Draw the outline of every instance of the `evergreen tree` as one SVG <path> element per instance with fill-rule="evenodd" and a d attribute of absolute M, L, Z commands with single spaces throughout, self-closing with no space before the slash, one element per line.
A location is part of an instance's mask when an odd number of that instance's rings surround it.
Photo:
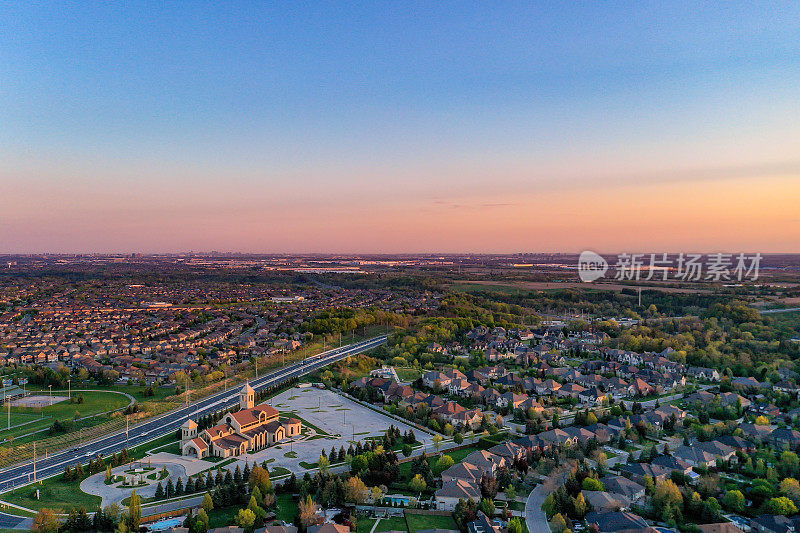
<path fill-rule="evenodd" d="M 154 496 L 156 500 L 160 500 L 164 498 L 165 494 L 164 489 L 160 481 L 159 481 L 157 485 L 156 491 Z"/>
<path fill-rule="evenodd" d="M 169 478 L 165 489 L 165 496 L 166 498 L 170 498 L 175 495 L 175 489 L 171 478 Z"/>
<path fill-rule="evenodd" d="M 175 489 L 175 495 L 178 496 L 183 494 L 184 492 L 184 485 L 181 477 L 178 477 L 177 484 L 176 482 Z"/>

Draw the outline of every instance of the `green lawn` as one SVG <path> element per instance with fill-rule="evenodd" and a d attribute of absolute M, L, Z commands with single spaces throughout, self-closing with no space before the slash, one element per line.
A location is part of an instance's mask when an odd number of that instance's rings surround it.
<path fill-rule="evenodd" d="M 524 511 L 525 507 L 525 503 L 517 501 L 510 501 L 512 502 L 507 502 L 508 504 L 509 509 L 517 511 Z"/>
<path fill-rule="evenodd" d="M 399 379 L 402 381 L 413 381 L 420 377 L 421 374 L 419 370 L 412 368 L 407 368 L 395 367 L 395 370 Z"/>
<path fill-rule="evenodd" d="M 455 463 L 459 463 L 468 455 L 476 451 L 478 451 L 482 448 L 475 446 L 468 447 L 455 450 L 451 450 L 444 453 L 451 457 Z"/>
<path fill-rule="evenodd" d="M 79 422 L 80 427 L 90 427 L 109 419 L 105 416 L 93 416 L 126 407 L 131 400 L 124 395 L 101 391 L 91 391 L 89 392 L 72 392 L 73 400 L 81 395 L 84 399 L 83 403 L 71 403 L 67 400 L 40 408 L 28 407 L 11 407 L 11 426 L 24 422 L 31 422 L 19 427 L 0 430 L 0 439 L 14 438 L 18 444 L 50 436 L 46 433 L 40 433 L 34 436 L 25 436 L 30 433 L 39 430 L 49 428 L 56 419 L 63 421 L 92 416 L 92 418 Z M 0 413 L 0 428 L 8 428 L 8 418 L 7 413 Z M 66 396 L 68 391 L 53 391 L 53 396 Z M 48 391 L 35 391 L 39 394 L 48 395 Z"/>
<path fill-rule="evenodd" d="M 276 477 L 287 476 L 291 474 L 291 471 L 283 467 L 277 467 L 269 471 L 271 477 L 275 478 Z"/>
<path fill-rule="evenodd" d="M 232 506 L 221 509 L 214 509 L 209 512 L 209 528 L 212 529 L 233 524 L 236 516 L 241 507 L 237 506 Z"/>
<path fill-rule="evenodd" d="M 409 533 L 415 533 L 420 530 L 431 529 L 442 529 L 457 530 L 459 529 L 451 515 L 446 516 L 415 514 L 406 512 L 405 516 Z"/>
<path fill-rule="evenodd" d="M 4 494 L 3 499 L 10 503 L 37 510 L 45 507 L 67 511 L 73 508 L 77 509 L 83 507 L 88 511 L 92 511 L 98 508 L 101 502 L 101 497 L 87 494 L 77 489 L 76 482 L 62 482 L 59 475 L 45 480 L 38 484 L 25 486 Z M 35 499 L 35 491 L 38 487 L 42 499 Z"/>
<path fill-rule="evenodd" d="M 394 530 L 399 531 L 407 531 L 408 527 L 404 518 L 400 517 L 381 518 L 380 522 L 376 528 L 376 533 L 390 531 Z"/>
<path fill-rule="evenodd" d="M 376 520 L 375 518 L 362 517 L 357 519 L 356 528 L 357 533 L 369 533 L 371 530 Z"/>
<path fill-rule="evenodd" d="M 276 519 L 292 523 L 297 515 L 298 511 L 298 502 L 293 498 L 291 494 L 280 494 L 276 496 Z"/>
<path fill-rule="evenodd" d="M 181 455 L 180 443 L 177 441 L 175 441 L 160 447 L 151 449 L 152 453 L 163 452 L 170 453 L 176 455 Z"/>

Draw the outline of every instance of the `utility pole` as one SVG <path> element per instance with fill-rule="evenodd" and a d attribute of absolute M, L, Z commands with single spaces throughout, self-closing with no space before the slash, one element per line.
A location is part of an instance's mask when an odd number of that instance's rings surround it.
<path fill-rule="evenodd" d="M 68 399 L 71 400 L 71 379 L 68 379 Z"/>
<path fill-rule="evenodd" d="M 48 385 L 49 391 L 49 405 L 52 406 L 52 385 Z"/>
<path fill-rule="evenodd" d="M 33 444 L 33 479 L 35 483 L 37 480 L 36 459 L 36 441 L 34 441 Z"/>
<path fill-rule="evenodd" d="M 129 446 L 129 415 L 126 415 L 126 448 L 130 447 Z"/>

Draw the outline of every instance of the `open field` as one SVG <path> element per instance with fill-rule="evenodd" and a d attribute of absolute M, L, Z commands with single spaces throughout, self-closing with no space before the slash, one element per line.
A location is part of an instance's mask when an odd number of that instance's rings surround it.
<path fill-rule="evenodd" d="M 131 400 L 123 394 L 105 391 L 72 392 L 73 401 L 82 396 L 84 403 L 72 403 L 66 400 L 56 403 L 55 399 L 63 394 L 66 399 L 65 391 L 54 391 L 54 404 L 49 406 L 49 396 L 43 396 L 45 404 L 41 407 L 28 407 L 21 405 L 12 405 L 10 410 L 12 418 L 11 429 L 7 429 L 8 421 L 6 413 L 2 413 L 0 417 L 0 440 L 13 439 L 18 443 L 27 442 L 35 438 L 39 439 L 50 436 L 46 433 L 41 433 L 34 436 L 25 436 L 30 433 L 50 427 L 55 420 L 65 421 L 91 417 L 91 419 L 76 421 L 76 427 L 90 427 L 107 420 L 107 416 L 94 416 L 127 407 Z M 29 422 L 17 427 L 12 427 L 24 422 Z"/>
<path fill-rule="evenodd" d="M 16 489 L 2 495 L 2 500 L 31 509 L 38 510 L 45 507 L 67 511 L 73 508 L 77 509 L 82 507 L 89 511 L 97 509 L 101 502 L 101 497 L 87 494 L 76 488 L 75 482 L 61 482 L 61 476 L 57 476 L 45 480 L 35 485 L 30 485 Z M 39 489 L 41 498 L 37 501 L 35 494 L 35 489 Z"/>
<path fill-rule="evenodd" d="M 631 285 L 609 282 L 595 282 L 591 283 L 573 282 L 543 282 L 505 281 L 501 282 L 487 281 L 462 281 L 451 284 L 450 289 L 465 292 L 497 292 L 512 294 L 522 291 L 537 291 L 580 288 L 587 290 L 606 290 L 620 292 L 625 289 L 635 290 L 639 288 L 646 290 L 655 290 L 664 292 L 683 293 L 708 293 L 712 291 L 705 289 L 685 288 L 666 284 L 652 283 L 646 284 L 642 283 Z"/>

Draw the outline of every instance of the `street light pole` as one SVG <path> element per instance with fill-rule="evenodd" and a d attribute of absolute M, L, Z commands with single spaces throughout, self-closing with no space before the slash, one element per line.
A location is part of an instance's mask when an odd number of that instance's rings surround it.
<path fill-rule="evenodd" d="M 71 379 L 68 379 L 68 398 L 71 402 Z"/>
<path fill-rule="evenodd" d="M 48 385 L 49 389 L 49 405 L 52 406 L 52 385 Z"/>

